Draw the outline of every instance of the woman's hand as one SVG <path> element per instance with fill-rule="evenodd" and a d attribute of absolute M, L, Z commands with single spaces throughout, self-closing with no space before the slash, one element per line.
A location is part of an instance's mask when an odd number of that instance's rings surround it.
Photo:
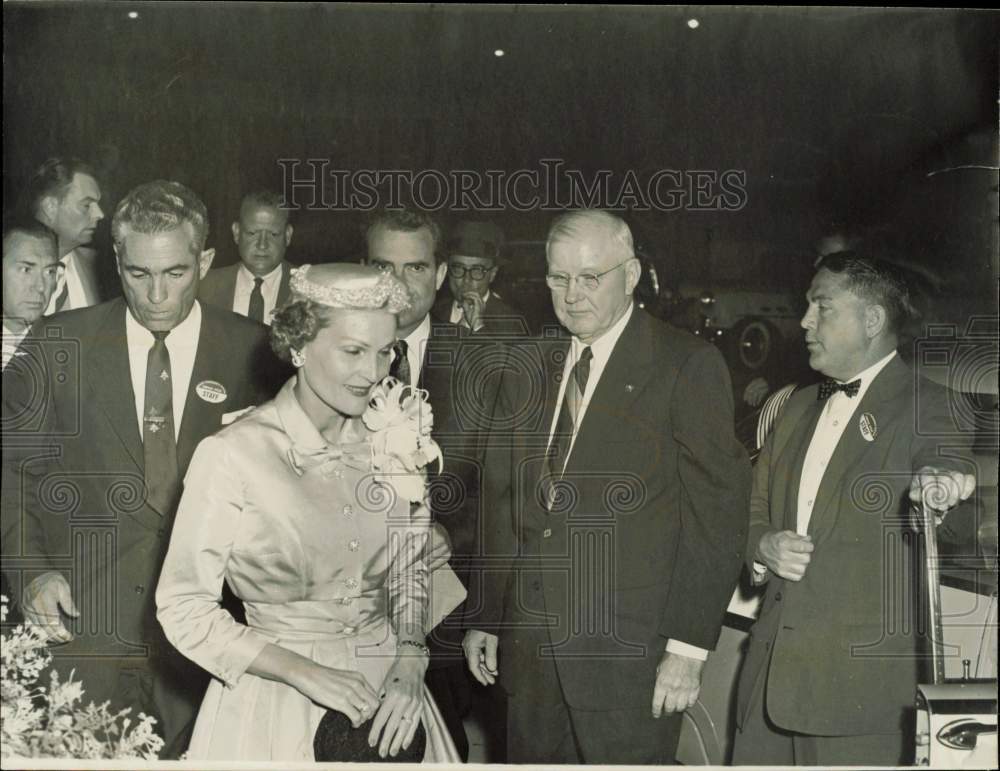
<path fill-rule="evenodd" d="M 323 706 L 343 713 L 349 717 L 355 729 L 367 721 L 379 706 L 379 700 L 366 678 L 361 673 L 352 671 L 327 667 L 310 661 L 292 680 L 291 684 L 308 698 Z"/>
<path fill-rule="evenodd" d="M 428 654 L 412 646 L 400 646 L 395 663 L 388 673 L 383 684 L 382 704 L 373 721 L 369 736 L 369 745 L 373 747 L 379 742 L 379 757 L 394 756 L 403 748 L 408 748 L 414 737 L 422 716 L 424 678 L 429 661 Z"/>

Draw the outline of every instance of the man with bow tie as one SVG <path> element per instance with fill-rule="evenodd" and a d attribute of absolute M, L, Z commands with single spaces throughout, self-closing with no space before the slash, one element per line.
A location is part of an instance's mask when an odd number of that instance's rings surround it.
<path fill-rule="evenodd" d="M 912 762 L 913 698 L 928 648 L 922 620 L 918 541 L 910 508 L 925 499 L 942 513 L 970 495 L 976 481 L 962 455 L 968 441 L 951 424 L 945 390 L 917 377 L 895 351 L 911 310 L 907 287 L 891 267 L 861 254 L 843 252 L 823 257 L 807 294 L 808 309 L 802 320 L 810 366 L 830 380 L 803 389 L 790 398 L 762 449 L 754 473 L 747 560 L 756 583 L 768 584 L 739 682 L 734 765 L 894 765 Z"/>
<path fill-rule="evenodd" d="M 166 759 L 176 757 L 186 748 L 187 734 L 208 679 L 168 644 L 155 618 L 154 591 L 186 469 L 197 443 L 220 428 L 236 412 L 273 396 L 282 370 L 268 348 L 265 326 L 195 301 L 198 284 L 210 267 L 215 250 L 204 248 L 209 224 L 205 206 L 192 191 L 175 182 L 157 181 L 135 187 L 120 203 L 113 218 L 112 233 L 124 297 L 91 307 L 72 310 L 38 321 L 21 346 L 23 354 L 3 370 L 4 488 L 19 491 L 14 523 L 5 515 L 5 543 L 24 544 L 15 557 L 6 546 L 4 567 L 22 587 L 23 614 L 61 645 L 53 649 L 55 666 L 65 675 L 73 668 L 84 685 L 87 701 L 110 701 L 113 710 L 129 707 L 155 716 Z"/>
<path fill-rule="evenodd" d="M 575 211 L 554 220 L 547 239 L 547 280 L 556 314 L 571 338 L 537 338 L 517 347 L 502 384 L 494 428 L 487 441 L 484 489 L 484 558 L 469 595 L 470 621 L 464 644 L 469 670 L 484 685 L 499 684 L 508 694 L 508 761 L 514 763 L 673 764 L 684 711 L 697 702 L 704 662 L 719 638 L 725 611 L 739 575 L 745 542 L 750 470 L 745 452 L 734 436 L 732 389 L 724 362 L 716 348 L 647 314 L 633 302 L 641 270 L 627 223 L 605 211 Z"/>

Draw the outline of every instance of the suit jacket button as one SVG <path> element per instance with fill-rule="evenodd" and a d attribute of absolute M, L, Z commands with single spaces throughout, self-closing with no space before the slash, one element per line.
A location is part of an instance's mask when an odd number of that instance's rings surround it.
<path fill-rule="evenodd" d="M 547 539 L 547 538 L 551 537 L 552 533 L 552 529 L 546 528 L 542 533 L 542 537 Z"/>
<path fill-rule="evenodd" d="M 139 584 L 134 587 L 134 590 L 136 594 L 142 594 L 146 591 L 144 585 Z"/>
<path fill-rule="evenodd" d="M 780 591 L 775 593 L 775 597 L 774 598 L 776 602 L 781 600 L 782 599 L 782 595 Z"/>

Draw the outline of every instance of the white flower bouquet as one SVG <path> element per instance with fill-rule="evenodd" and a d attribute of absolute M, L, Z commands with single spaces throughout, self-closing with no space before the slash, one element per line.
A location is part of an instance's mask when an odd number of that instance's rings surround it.
<path fill-rule="evenodd" d="M 141 713 L 135 726 L 128 718 L 131 708 L 112 713 L 108 703 L 80 705 L 84 692 L 83 684 L 70 678 L 62 683 L 54 670 L 50 672 L 48 689 L 39 684 L 43 671 L 51 664 L 52 656 L 48 650 L 44 633 L 36 627 L 22 624 L 14 628 L 10 635 L 2 634 L 2 701 L 0 755 L 4 758 L 139 759 L 156 760 L 164 742 L 154 731 L 155 718 Z M 8 611 L 8 597 L 2 596 L 2 621 L 6 622 Z"/>
<path fill-rule="evenodd" d="M 375 387 L 369 407 L 361 418 L 372 433 L 373 468 L 376 480 L 391 486 L 399 496 L 413 503 L 424 504 L 428 466 L 436 460 L 440 471 L 442 460 L 441 449 L 431 437 L 433 418 L 431 406 L 427 401 L 427 392 L 402 383 L 389 376 Z"/>

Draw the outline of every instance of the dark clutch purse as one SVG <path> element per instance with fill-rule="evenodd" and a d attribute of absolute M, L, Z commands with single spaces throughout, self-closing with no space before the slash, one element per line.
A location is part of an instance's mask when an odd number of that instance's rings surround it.
<path fill-rule="evenodd" d="M 372 718 L 355 730 L 346 714 L 329 709 L 321 720 L 314 737 L 313 745 L 316 762 L 344 762 L 421 763 L 424 757 L 426 745 L 426 735 L 422 721 L 418 726 L 410 746 L 400 750 L 395 757 L 388 755 L 384 758 L 379 756 L 378 745 L 370 748 L 368 741 Z"/>

